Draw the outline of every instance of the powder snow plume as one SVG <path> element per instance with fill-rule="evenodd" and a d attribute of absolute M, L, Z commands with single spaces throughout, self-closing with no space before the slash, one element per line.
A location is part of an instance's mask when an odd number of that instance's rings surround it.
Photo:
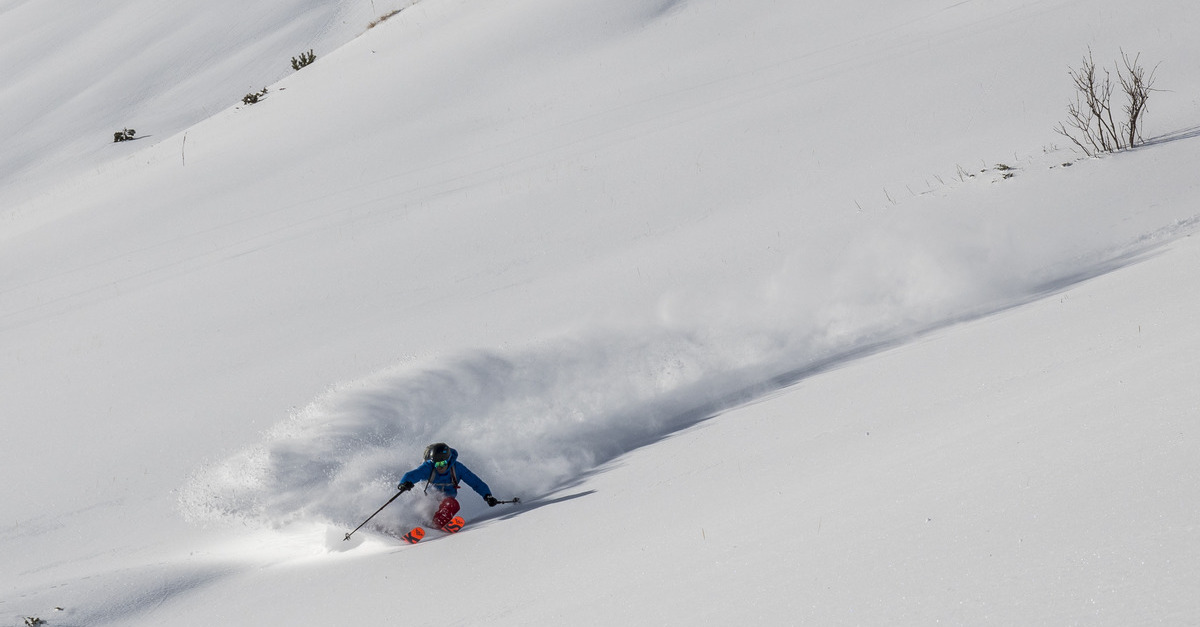
<path fill-rule="evenodd" d="M 1005 308 L 1131 262 L 1142 252 L 1194 229 L 1194 220 L 1128 239 L 1128 245 L 1113 248 L 1066 231 L 1016 238 L 1003 213 L 985 221 L 957 212 L 910 213 L 859 235 L 836 259 L 793 261 L 753 285 L 730 287 L 725 294 L 664 294 L 653 320 L 640 327 L 587 328 L 514 349 L 471 351 L 450 357 L 413 361 L 333 388 L 265 433 L 262 441 L 196 470 L 179 493 L 184 517 L 199 521 L 233 520 L 275 527 L 308 520 L 351 525 L 389 496 L 403 473 L 419 463 L 425 445 L 442 440 L 460 451 L 460 460 L 488 482 L 498 496 L 520 496 L 527 501 L 578 482 L 610 460 L 733 407 L 792 384 L 809 375 L 936 328 Z M 390 508 L 378 520 L 382 528 L 399 528 L 427 513 L 431 503 L 415 497 Z M 467 514 L 480 503 L 471 496 L 463 499 Z"/>

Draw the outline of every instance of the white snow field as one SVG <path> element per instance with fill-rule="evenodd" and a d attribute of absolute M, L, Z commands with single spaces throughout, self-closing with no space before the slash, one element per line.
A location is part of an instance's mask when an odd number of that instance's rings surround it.
<path fill-rule="evenodd" d="M 0 1 L 0 624 L 69 626 L 352 625 L 1200 625 L 1200 126 L 1200 4 L 1186 0 L 850 0 L 821 3 L 774 0 L 212 0 Z M 1089 51 L 1111 71 L 1123 50 L 1157 72 L 1140 148 L 1086 159 L 1053 131 L 1074 97 L 1069 73 Z M 491 508 L 464 486 L 464 531 L 407 546 L 396 537 L 429 516 L 431 497 L 405 493 L 347 541 L 433 441 L 448 441 L 499 496 L 523 502 Z M 289 59 L 311 49 L 317 61 L 295 72 Z"/>

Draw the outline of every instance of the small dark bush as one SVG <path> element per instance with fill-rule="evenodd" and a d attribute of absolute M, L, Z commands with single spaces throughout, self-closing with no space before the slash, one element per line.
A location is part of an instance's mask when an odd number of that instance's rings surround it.
<path fill-rule="evenodd" d="M 249 105 L 258 103 L 266 95 L 268 90 L 264 87 L 260 92 L 252 92 L 245 95 L 242 100 L 244 104 Z"/>
<path fill-rule="evenodd" d="M 301 53 L 298 57 L 294 57 L 291 59 L 291 63 L 294 70 L 298 70 L 314 62 L 316 57 L 311 48 L 307 53 Z"/>
<path fill-rule="evenodd" d="M 122 130 L 114 133 L 114 142 L 121 142 L 131 140 L 135 138 L 136 130 L 126 128 Z"/>

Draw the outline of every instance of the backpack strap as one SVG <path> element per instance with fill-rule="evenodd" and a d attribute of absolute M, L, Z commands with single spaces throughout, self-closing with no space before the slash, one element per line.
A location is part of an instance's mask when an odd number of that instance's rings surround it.
<path fill-rule="evenodd" d="M 450 472 L 453 485 L 456 491 L 460 488 L 460 484 L 454 464 L 450 465 Z M 424 493 L 427 494 L 429 488 L 437 474 L 436 468 L 431 468 L 431 472 L 425 486 Z"/>

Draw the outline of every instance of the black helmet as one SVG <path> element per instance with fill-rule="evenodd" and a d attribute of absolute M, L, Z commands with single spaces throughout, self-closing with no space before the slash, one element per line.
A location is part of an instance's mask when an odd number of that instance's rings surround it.
<path fill-rule="evenodd" d="M 428 446 L 425 451 L 424 456 L 425 460 L 430 460 L 435 463 L 442 462 L 449 460 L 451 456 L 451 449 L 446 443 L 436 443 Z"/>

